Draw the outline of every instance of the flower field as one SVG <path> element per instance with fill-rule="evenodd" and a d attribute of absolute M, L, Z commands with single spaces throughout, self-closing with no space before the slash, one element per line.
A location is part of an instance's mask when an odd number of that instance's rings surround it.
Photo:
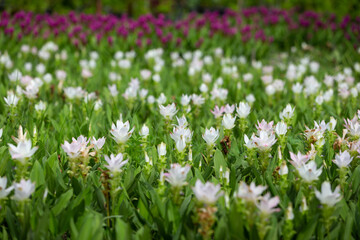
<path fill-rule="evenodd" d="M 164 16 L 145 15 L 135 19 L 125 16 L 79 14 L 36 14 L 31 12 L 1 13 L 0 22 L 0 222 L 0 239 L 270 239 L 360 239 L 360 113 L 359 109 L 360 73 L 360 18 L 259 7 L 253 7 L 237 12 L 228 9 L 222 12 L 191 13 L 180 19 L 174 20 Z"/>

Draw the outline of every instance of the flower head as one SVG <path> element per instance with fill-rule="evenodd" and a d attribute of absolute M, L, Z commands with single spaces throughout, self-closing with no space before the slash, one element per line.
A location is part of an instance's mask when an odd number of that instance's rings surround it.
<path fill-rule="evenodd" d="M 240 119 L 241 118 L 246 118 L 250 113 L 251 108 L 249 104 L 246 102 L 241 102 L 240 101 L 239 106 L 236 107 L 236 111 Z"/>
<path fill-rule="evenodd" d="M 173 103 L 166 106 L 166 107 L 162 105 L 159 105 L 160 110 L 160 114 L 167 119 L 172 119 L 175 114 L 176 114 L 178 110 L 176 108 L 175 103 Z"/>
<path fill-rule="evenodd" d="M 278 196 L 271 198 L 269 193 L 268 193 L 263 197 L 261 198 L 259 203 L 257 203 L 257 206 L 261 213 L 266 216 L 271 214 L 271 213 L 280 211 L 280 209 L 275 207 L 279 204 L 280 200 Z"/>
<path fill-rule="evenodd" d="M 348 165 L 352 162 L 353 158 L 349 153 L 349 152 L 345 150 L 343 153 L 341 150 L 339 154 L 336 154 L 335 159 L 332 161 L 340 168 L 344 168 L 348 167 Z"/>
<path fill-rule="evenodd" d="M 105 159 L 107 163 L 107 165 L 105 165 L 106 168 L 110 170 L 110 172 L 114 173 L 116 172 L 120 172 L 123 170 L 121 169 L 128 161 L 129 160 L 124 160 L 123 157 L 122 153 L 120 153 L 117 155 L 111 154 L 110 157 L 106 155 L 105 154 Z"/>
<path fill-rule="evenodd" d="M 318 179 L 322 172 L 322 167 L 318 168 L 317 167 L 315 161 L 310 161 L 309 163 L 305 164 L 301 164 L 300 166 L 296 167 L 298 171 L 299 174 L 305 182 L 309 182 L 309 183 Z"/>
<path fill-rule="evenodd" d="M 179 188 L 185 185 L 186 185 L 186 178 L 188 173 L 190 169 L 190 167 L 191 166 L 187 165 L 183 167 L 179 164 L 171 164 L 171 168 L 168 171 L 168 173 L 165 173 L 165 180 L 169 182 L 170 183 L 172 187 Z"/>
<path fill-rule="evenodd" d="M 248 185 L 244 182 L 240 182 L 240 184 L 237 193 L 236 191 L 236 196 L 239 198 L 243 199 L 248 202 L 256 203 L 259 198 L 260 198 L 262 193 L 268 188 L 266 186 L 258 185 L 257 187 L 253 181 L 250 185 Z"/>
<path fill-rule="evenodd" d="M 6 188 L 7 182 L 7 178 L 5 177 L 1 177 L 0 180 L 0 199 L 6 198 L 10 192 L 14 189 L 14 186 L 9 186 L 11 187 Z"/>
<path fill-rule="evenodd" d="M 24 164 L 37 150 L 38 148 L 37 146 L 33 148 L 32 147 L 31 140 L 24 140 L 19 142 L 18 142 L 17 146 L 15 146 L 12 144 L 8 144 L 10 153 L 13 159 L 17 160 L 22 163 Z"/>
<path fill-rule="evenodd" d="M 210 182 L 206 182 L 204 185 L 199 178 L 196 182 L 194 187 L 192 188 L 196 197 L 198 200 L 199 201 L 205 204 L 211 205 L 215 204 L 219 197 L 223 195 L 223 192 L 219 190 L 221 189 L 220 185 L 214 185 L 214 184 Z"/>
<path fill-rule="evenodd" d="M 321 188 L 321 192 L 320 192 L 317 190 L 315 190 L 315 194 L 321 203 L 330 207 L 332 207 L 341 200 L 340 188 L 338 185 L 335 189 L 334 192 L 332 192 L 330 183 L 327 181 L 326 181 L 322 183 Z"/>
<path fill-rule="evenodd" d="M 121 120 L 117 120 L 116 125 L 113 122 L 110 132 L 113 135 L 113 139 L 119 144 L 121 144 L 126 143 L 131 136 L 133 131 L 134 131 L 134 129 L 133 127 L 130 131 L 130 126 L 129 121 L 126 121 L 125 123 Z"/>
<path fill-rule="evenodd" d="M 204 140 L 205 140 L 208 145 L 209 146 L 213 146 L 218 138 L 219 138 L 219 130 L 214 129 L 216 128 L 211 127 L 210 129 L 205 128 L 205 132 L 202 136 Z"/>
<path fill-rule="evenodd" d="M 35 184 L 30 181 L 32 180 L 28 180 L 20 179 L 22 180 L 18 183 L 14 183 L 14 187 L 15 191 L 14 198 L 15 200 L 22 201 L 28 199 L 35 190 Z"/>
<path fill-rule="evenodd" d="M 234 129 L 236 117 L 232 117 L 232 115 L 230 114 L 226 114 L 223 116 L 222 123 L 223 127 L 227 130 L 231 130 L 233 127 Z"/>

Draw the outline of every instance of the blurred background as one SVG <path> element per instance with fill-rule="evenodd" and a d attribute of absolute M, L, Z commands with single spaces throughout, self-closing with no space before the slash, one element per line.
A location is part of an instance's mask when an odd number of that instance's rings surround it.
<path fill-rule="evenodd" d="M 172 18 L 180 18 L 182 15 L 192 11 L 203 12 L 209 10 L 216 10 L 221 11 L 226 8 L 230 8 L 236 10 L 253 6 L 268 6 L 287 9 L 297 7 L 300 11 L 311 10 L 319 12 L 330 12 L 342 16 L 348 15 L 353 16 L 360 16 L 360 0 L 269 0 L 0 0 L 0 10 L 6 10 L 12 12 L 23 10 L 41 13 L 46 12 L 53 13 L 51 12 L 66 13 L 70 11 L 75 11 L 87 13 L 109 13 L 118 15 L 125 14 L 134 17 L 149 13 L 156 14 L 162 13 Z"/>

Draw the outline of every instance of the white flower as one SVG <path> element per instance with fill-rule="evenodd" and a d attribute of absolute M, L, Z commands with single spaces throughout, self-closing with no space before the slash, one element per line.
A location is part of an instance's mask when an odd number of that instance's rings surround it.
<path fill-rule="evenodd" d="M 4 129 L 0 128 L 0 141 L 1 139 L 1 138 L 3 134 L 3 130 Z"/>
<path fill-rule="evenodd" d="M 279 174 L 280 176 L 287 175 L 289 171 L 287 165 L 285 161 L 283 161 L 281 165 L 279 170 Z"/>
<path fill-rule="evenodd" d="M 119 93 L 117 89 L 116 84 L 112 84 L 114 85 L 109 85 L 108 88 L 110 92 L 111 96 L 116 97 L 118 94 Z"/>
<path fill-rule="evenodd" d="M 15 187 L 11 186 L 8 188 L 6 188 L 7 182 L 7 178 L 5 177 L 1 177 L 0 180 L 0 199 L 3 199 L 7 197 L 8 195 L 14 188 Z"/>
<path fill-rule="evenodd" d="M 158 156 L 161 157 L 162 157 L 166 155 L 166 144 L 163 142 L 162 142 L 157 146 Z"/>
<path fill-rule="evenodd" d="M 204 185 L 199 178 L 196 182 L 194 187 L 192 188 L 197 199 L 202 203 L 210 205 L 215 204 L 219 197 L 223 195 L 223 192 L 219 190 L 221 189 L 220 185 L 214 185 L 214 184 L 210 182 L 206 182 Z"/>
<path fill-rule="evenodd" d="M 41 112 L 45 110 L 46 109 L 46 105 L 43 101 L 39 101 L 39 103 L 35 105 L 35 110 L 39 112 Z"/>
<path fill-rule="evenodd" d="M 255 134 L 252 135 L 250 139 L 249 138 L 245 133 L 244 136 L 244 140 L 245 144 L 244 144 L 246 148 L 251 149 L 255 148 L 256 146 L 253 140 L 255 136 Z"/>
<path fill-rule="evenodd" d="M 222 121 L 222 125 L 225 129 L 230 130 L 233 128 L 234 128 L 235 124 L 236 116 L 234 117 L 233 118 L 231 114 L 225 114 L 223 117 Z"/>
<path fill-rule="evenodd" d="M 353 159 L 347 150 L 346 149 L 343 153 L 341 150 L 339 154 L 336 154 L 335 159 L 332 161 L 340 168 L 344 168 L 348 167 L 351 162 Z"/>
<path fill-rule="evenodd" d="M 78 99 L 82 98 L 85 94 L 85 91 L 80 87 L 66 87 L 68 88 L 64 88 L 64 92 L 65 96 L 69 99 L 76 99 L 74 98 Z"/>
<path fill-rule="evenodd" d="M 250 185 L 248 185 L 244 182 L 240 182 L 240 184 L 237 192 L 236 193 L 236 197 L 240 198 L 248 202 L 256 203 L 259 198 L 260 198 L 262 193 L 268 188 L 266 186 L 258 185 L 257 187 L 253 181 Z"/>
<path fill-rule="evenodd" d="M 193 94 L 191 97 L 194 105 L 199 106 L 203 104 L 204 104 L 205 100 L 205 98 L 204 98 L 200 95 Z"/>
<path fill-rule="evenodd" d="M 240 102 L 238 107 L 236 107 L 236 111 L 240 119 L 241 118 L 246 118 L 250 113 L 251 108 L 249 104 L 245 102 Z"/>
<path fill-rule="evenodd" d="M 260 150 L 264 151 L 269 149 L 275 144 L 277 140 L 275 139 L 275 135 L 271 133 L 269 134 L 268 132 L 261 130 L 259 133 L 259 137 L 255 136 L 254 135 L 253 140 L 255 144 Z"/>
<path fill-rule="evenodd" d="M 258 210 L 259 209 L 263 215 L 270 215 L 271 213 L 280 211 L 280 209 L 275 207 L 279 204 L 280 200 L 278 196 L 276 196 L 272 198 L 270 198 L 270 194 L 268 193 L 262 198 L 261 199 L 259 203 L 257 203 Z"/>
<path fill-rule="evenodd" d="M 17 105 L 19 100 L 19 99 L 13 92 L 9 92 L 7 96 L 8 97 L 4 97 L 4 100 L 6 104 L 10 107 L 13 107 Z"/>
<path fill-rule="evenodd" d="M 289 204 L 288 208 L 286 210 L 286 220 L 293 220 L 294 218 L 293 208 L 291 204 Z"/>
<path fill-rule="evenodd" d="M 330 117 L 330 120 L 328 124 L 327 125 L 327 130 L 330 131 L 334 131 L 337 123 L 336 119 L 334 117 Z"/>
<path fill-rule="evenodd" d="M 175 114 L 176 114 L 178 110 L 176 108 L 175 103 L 171 103 L 173 104 L 170 104 L 165 107 L 163 105 L 159 105 L 160 110 L 160 114 L 167 119 L 172 119 Z"/>
<path fill-rule="evenodd" d="M 275 131 L 278 136 L 285 135 L 287 132 L 287 124 L 283 121 L 280 122 L 279 121 L 275 127 Z"/>
<path fill-rule="evenodd" d="M 183 152 L 186 147 L 186 141 L 184 136 L 182 134 L 178 140 L 176 140 L 175 145 L 178 152 Z"/>
<path fill-rule="evenodd" d="M 126 143 L 131 136 L 133 131 L 134 131 L 134 129 L 133 127 L 130 131 L 130 126 L 129 121 L 126 121 L 125 123 L 121 120 L 117 120 L 116 125 L 113 122 L 110 132 L 113 135 L 113 139 L 119 144 L 121 144 Z"/>
<path fill-rule="evenodd" d="M 293 107 L 289 104 L 288 103 L 286 107 L 279 115 L 279 116 L 281 120 L 289 120 L 293 117 L 295 109 L 296 108 L 291 108 Z"/>
<path fill-rule="evenodd" d="M 15 82 L 21 79 L 22 77 L 22 73 L 17 69 L 15 69 L 12 73 L 8 74 L 9 79 L 11 82 Z"/>
<path fill-rule="evenodd" d="M 145 125 L 147 124 L 144 124 L 141 129 L 139 133 L 142 138 L 146 138 L 149 134 L 149 128 Z"/>
<path fill-rule="evenodd" d="M 183 94 L 181 97 L 181 101 L 180 101 L 182 106 L 188 106 L 191 100 L 191 96 L 190 96 Z"/>
<path fill-rule="evenodd" d="M 218 138 L 219 138 L 219 130 L 216 129 L 212 127 L 209 129 L 205 128 L 205 132 L 202 136 L 204 140 L 205 140 L 208 145 L 209 146 L 213 146 Z"/>
<path fill-rule="evenodd" d="M 330 207 L 332 207 L 341 200 L 340 188 L 338 185 L 335 189 L 334 192 L 332 192 L 330 183 L 327 181 L 326 181 L 322 183 L 321 188 L 321 192 L 320 192 L 317 190 L 315 190 L 315 194 L 321 203 L 321 204 L 326 205 Z"/>
<path fill-rule="evenodd" d="M 35 190 L 35 184 L 30 181 L 32 180 L 28 180 L 20 179 L 22 180 L 18 183 L 14 183 L 14 185 L 15 193 L 13 198 L 16 200 L 21 201 L 28 199 Z"/>
<path fill-rule="evenodd" d="M 188 173 L 190 169 L 190 167 L 191 166 L 187 165 L 184 167 L 183 167 L 179 164 L 175 163 L 177 164 L 171 164 L 171 166 L 170 170 L 167 171 L 169 172 L 164 174 L 165 178 L 165 180 L 169 182 L 170 183 L 172 187 L 179 188 L 187 184 L 186 182 L 186 178 Z"/>
<path fill-rule="evenodd" d="M 90 141 L 90 143 L 94 145 L 94 149 L 97 151 L 101 150 L 103 146 L 105 143 L 105 137 L 99 138 L 97 141 L 95 137 L 92 137 Z"/>
<path fill-rule="evenodd" d="M 317 168 L 315 161 L 310 161 L 309 163 L 305 164 L 301 164 L 301 166 L 296 167 L 298 171 L 299 174 L 305 182 L 309 182 L 309 183 L 318 179 L 322 172 L 322 166 L 319 168 Z"/>
<path fill-rule="evenodd" d="M 27 160 L 36 152 L 38 148 L 37 146 L 33 148 L 32 147 L 31 140 L 26 140 L 21 141 L 18 142 L 16 147 L 12 144 L 8 144 L 10 153 L 13 159 L 17 160 L 24 164 L 26 160 Z"/>
<path fill-rule="evenodd" d="M 108 165 L 105 165 L 106 168 L 110 170 L 110 172 L 114 173 L 116 172 L 120 172 L 123 170 L 121 169 L 128 161 L 129 160 L 124 160 L 123 157 L 122 153 L 120 153 L 117 155 L 111 154 L 110 157 L 106 155 L 105 154 L 105 159 Z"/>
<path fill-rule="evenodd" d="M 299 167 L 303 164 L 304 164 L 310 159 L 309 155 L 304 155 L 300 152 L 298 150 L 298 153 L 296 155 L 292 152 L 290 152 L 290 156 L 292 160 L 292 161 L 289 162 L 293 165 L 293 166 L 297 168 L 298 167 Z"/>

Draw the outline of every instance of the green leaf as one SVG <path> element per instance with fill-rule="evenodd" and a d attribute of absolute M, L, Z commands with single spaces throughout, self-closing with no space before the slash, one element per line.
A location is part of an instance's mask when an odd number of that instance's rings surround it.
<path fill-rule="evenodd" d="M 37 187 L 43 185 L 45 183 L 45 179 L 44 172 L 40 163 L 41 162 L 35 161 L 34 165 L 33 166 L 31 171 L 30 176 L 31 181 L 35 182 L 35 183 Z"/>
<path fill-rule="evenodd" d="M 71 189 L 61 195 L 58 200 L 56 204 L 52 209 L 52 211 L 54 215 L 58 215 L 62 210 L 66 208 L 69 202 L 69 201 L 73 195 L 73 189 Z"/>

